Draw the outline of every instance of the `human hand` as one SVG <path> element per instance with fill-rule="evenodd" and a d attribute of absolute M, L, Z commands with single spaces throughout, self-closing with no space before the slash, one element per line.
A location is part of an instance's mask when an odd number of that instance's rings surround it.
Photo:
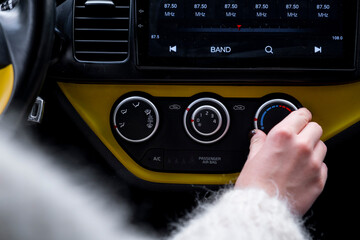
<path fill-rule="evenodd" d="M 302 108 L 293 112 L 277 125 L 267 135 L 258 129 L 251 140 L 250 151 L 248 158 L 235 185 L 235 188 L 243 188 L 254 187 L 264 189 L 271 196 L 276 196 L 286 199 L 294 212 L 300 215 L 304 215 L 314 202 L 323 190 L 327 177 L 327 166 L 323 161 L 327 152 L 327 148 L 320 138 L 323 132 L 321 127 L 316 122 L 310 122 L 312 117 L 311 113 L 306 108 Z"/>

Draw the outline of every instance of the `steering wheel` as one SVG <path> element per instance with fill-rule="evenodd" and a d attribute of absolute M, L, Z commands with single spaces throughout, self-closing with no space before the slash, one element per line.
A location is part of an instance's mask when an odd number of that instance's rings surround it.
<path fill-rule="evenodd" d="M 54 35 L 55 15 L 55 0 L 0 0 L 0 113 L 1 120 L 7 118 L 23 120 L 25 116 L 29 113 L 31 106 L 42 85 L 51 55 Z"/>

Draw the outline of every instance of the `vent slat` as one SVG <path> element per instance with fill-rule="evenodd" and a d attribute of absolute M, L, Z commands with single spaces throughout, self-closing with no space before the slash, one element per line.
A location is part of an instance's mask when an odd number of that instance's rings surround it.
<path fill-rule="evenodd" d="M 75 17 L 76 20 L 111 20 L 109 21 L 114 20 L 129 20 L 129 17 L 114 17 L 110 18 L 102 17 Z"/>
<path fill-rule="evenodd" d="M 93 7 L 85 6 L 86 0 L 75 0 L 74 17 L 74 55 L 77 60 L 91 62 L 119 62 L 124 61 L 128 58 L 129 42 L 130 3 L 130 0 L 111 0 L 115 3 L 115 8 L 101 7 Z"/>
<path fill-rule="evenodd" d="M 129 1 L 130 0 L 112 0 L 115 4 L 115 6 L 130 6 Z M 85 2 L 88 0 L 76 0 L 76 5 L 80 6 L 82 6 L 80 5 L 85 6 Z"/>
<path fill-rule="evenodd" d="M 86 42 L 91 43 L 89 42 L 100 43 L 128 43 L 128 40 L 75 40 L 75 42 Z"/>
<path fill-rule="evenodd" d="M 89 54 L 107 54 L 111 55 L 124 54 L 128 54 L 128 52 L 109 52 L 93 51 L 76 51 L 76 53 Z"/>
<path fill-rule="evenodd" d="M 75 28 L 75 31 L 128 31 L 128 29 L 107 29 L 103 28 L 105 29 L 95 28 Z"/>
<path fill-rule="evenodd" d="M 102 17 L 106 18 L 117 17 L 129 17 L 130 15 L 129 16 L 130 13 L 129 8 L 115 8 L 111 9 L 99 8 L 89 8 L 83 7 L 85 8 L 75 8 L 75 17 Z"/>

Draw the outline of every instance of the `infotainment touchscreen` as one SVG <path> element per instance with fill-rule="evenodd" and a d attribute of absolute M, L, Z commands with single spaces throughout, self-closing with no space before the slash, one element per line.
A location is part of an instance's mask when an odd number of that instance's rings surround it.
<path fill-rule="evenodd" d="M 356 19 L 358 8 L 356 0 L 136 0 L 136 33 L 138 57 L 138 65 L 143 66 L 206 68 L 299 68 L 322 69 L 349 69 L 354 68 L 354 63 Z"/>

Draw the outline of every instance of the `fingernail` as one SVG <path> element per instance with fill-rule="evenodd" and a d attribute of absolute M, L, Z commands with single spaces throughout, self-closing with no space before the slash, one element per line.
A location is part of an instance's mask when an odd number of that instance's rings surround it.
<path fill-rule="evenodd" d="M 249 137 L 250 140 L 257 132 L 257 131 L 258 130 L 254 129 L 250 131 L 248 135 Z"/>

